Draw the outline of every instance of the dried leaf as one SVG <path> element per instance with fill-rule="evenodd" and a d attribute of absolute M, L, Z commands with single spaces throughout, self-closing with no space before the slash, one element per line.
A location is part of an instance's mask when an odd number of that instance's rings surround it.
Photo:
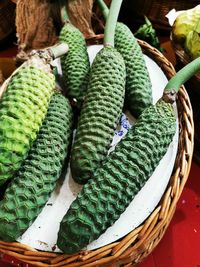
<path fill-rule="evenodd" d="M 92 15 L 93 1 L 95 0 L 69 0 L 67 6 L 70 19 L 70 20 L 74 26 L 75 26 L 84 34 L 85 38 L 92 38 L 95 34 L 92 28 L 91 19 Z"/>
<path fill-rule="evenodd" d="M 27 51 L 31 49 L 35 49 L 42 48 L 55 44 L 57 39 L 57 35 L 55 27 L 53 22 L 51 6 L 49 0 L 18 0 L 16 8 L 16 23 L 17 33 L 19 48 L 21 50 Z"/>

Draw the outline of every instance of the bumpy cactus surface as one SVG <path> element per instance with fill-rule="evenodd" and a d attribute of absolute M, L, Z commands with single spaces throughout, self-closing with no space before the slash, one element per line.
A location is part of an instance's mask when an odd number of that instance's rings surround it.
<path fill-rule="evenodd" d="M 150 106 L 142 113 L 135 126 L 129 130 L 127 134 L 119 143 L 116 148 L 105 160 L 102 167 L 100 167 L 86 185 L 84 185 L 76 200 L 71 205 L 68 211 L 61 222 L 57 244 L 61 250 L 67 253 L 74 253 L 79 251 L 92 241 L 97 238 L 110 226 L 116 221 L 145 183 L 152 174 L 159 162 L 166 152 L 175 132 L 176 126 L 176 121 L 173 109 L 171 105 L 162 101 L 154 106 Z"/>
<path fill-rule="evenodd" d="M 59 93 L 55 93 L 52 97 L 47 114 L 36 139 L 30 151 L 28 156 L 14 179 L 6 190 L 4 198 L 0 203 L 0 239 L 7 241 L 14 241 L 30 226 L 40 212 L 43 207 L 48 200 L 51 193 L 55 187 L 56 182 L 60 175 L 64 161 L 68 153 L 71 139 L 72 125 L 72 112 L 71 107 L 67 99 Z"/>
<path fill-rule="evenodd" d="M 105 47 L 97 55 L 93 63 L 91 70 L 91 74 L 88 86 L 87 94 L 82 109 L 78 124 L 74 145 L 72 150 L 71 165 L 72 175 L 75 181 L 79 183 L 84 184 L 89 178 L 93 176 L 93 173 L 100 164 L 107 154 L 111 142 L 118 122 L 121 114 L 124 100 L 125 88 L 125 67 L 124 62 L 120 54 L 112 47 Z"/>
<path fill-rule="evenodd" d="M 123 57 L 125 62 L 126 68 L 126 93 L 125 102 L 128 108 L 133 115 L 137 118 L 142 112 L 145 108 L 152 104 L 152 91 L 151 82 L 142 51 L 136 39 L 128 27 L 122 23 L 117 23 L 115 35 L 115 46 L 117 50 Z"/>
<path fill-rule="evenodd" d="M 84 38 L 81 32 L 75 27 L 70 23 L 66 23 L 62 30 L 61 30 L 59 38 L 61 42 L 65 42 L 69 45 L 69 49 L 68 53 L 62 56 L 61 60 L 61 64 L 63 75 L 64 84 L 66 88 L 67 94 L 70 99 L 76 99 L 77 103 L 76 104 L 80 110 L 87 88 L 87 84 L 89 75 L 90 67 L 89 58 L 88 56 L 86 43 Z"/>
<path fill-rule="evenodd" d="M 36 138 L 38 131 L 46 114 L 50 98 L 55 87 L 55 80 L 53 75 L 48 68 L 42 61 L 38 63 L 39 60 L 33 63 L 30 59 L 29 65 L 21 68 L 11 79 L 8 84 L 7 88 L 0 102 L 0 184 L 3 184 L 6 180 L 10 179 L 19 168 L 22 162 L 26 157 L 31 145 Z"/>

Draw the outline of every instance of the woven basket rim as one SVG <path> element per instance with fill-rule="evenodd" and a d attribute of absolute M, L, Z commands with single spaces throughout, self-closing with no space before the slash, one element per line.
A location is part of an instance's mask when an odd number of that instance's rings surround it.
<path fill-rule="evenodd" d="M 69 267 L 76 267 L 83 266 L 88 267 L 97 266 L 112 267 L 119 266 L 130 267 L 142 261 L 155 247 L 162 238 L 172 218 L 175 211 L 177 202 L 181 194 L 188 177 L 191 165 L 194 145 L 194 131 L 192 107 L 187 93 L 183 85 L 178 94 L 177 103 L 179 122 L 179 133 L 178 150 L 174 167 L 169 183 L 159 203 L 154 210 L 144 222 L 138 227 L 122 238 L 118 241 L 107 245 L 98 249 L 89 251 L 85 251 L 72 255 L 63 254 L 39 251 L 26 245 L 16 242 L 8 242 L 0 241 L 0 252 L 11 256 L 19 260 L 36 266 Z M 165 58 L 163 54 L 144 41 L 138 40 L 139 43 L 144 53 L 151 57 L 161 68 L 164 72 L 168 79 L 175 74 L 175 70 L 172 64 Z"/>

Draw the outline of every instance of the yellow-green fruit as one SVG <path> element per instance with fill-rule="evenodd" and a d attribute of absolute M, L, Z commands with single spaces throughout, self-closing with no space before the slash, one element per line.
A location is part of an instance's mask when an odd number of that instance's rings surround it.
<path fill-rule="evenodd" d="M 185 48 L 192 60 L 196 58 L 200 57 L 200 19 L 199 17 L 199 21 L 194 30 L 189 32 L 186 38 L 185 44 Z"/>
<path fill-rule="evenodd" d="M 181 13 L 176 19 L 173 25 L 172 30 L 173 40 L 178 43 L 183 44 L 184 44 L 186 38 L 189 32 L 194 30 L 195 28 L 195 27 L 200 19 L 200 8 L 193 8 L 191 9 L 190 9 Z"/>
<path fill-rule="evenodd" d="M 6 180 L 10 179 L 19 168 L 26 157 L 31 146 L 36 137 L 43 120 L 46 114 L 49 103 L 49 101 L 55 87 L 55 80 L 54 76 L 48 68 L 41 62 L 40 66 L 34 62 L 30 61 L 28 65 L 23 67 L 13 76 L 9 82 L 6 90 L 0 102 L 0 184 L 3 184 Z"/>

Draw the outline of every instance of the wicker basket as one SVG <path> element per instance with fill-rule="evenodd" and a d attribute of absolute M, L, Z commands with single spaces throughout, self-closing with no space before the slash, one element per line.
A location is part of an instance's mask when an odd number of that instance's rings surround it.
<path fill-rule="evenodd" d="M 157 0 L 138 0 L 132 1 L 128 0 L 124 0 L 123 3 L 122 9 L 120 15 L 121 13 L 122 20 L 124 20 L 130 27 L 133 26 L 133 21 L 138 22 L 138 26 L 142 23 L 144 22 L 144 15 L 146 15 L 150 20 L 155 28 L 158 29 L 170 31 L 172 29 L 171 28 L 166 17 L 165 17 L 170 10 L 174 8 L 178 11 L 179 10 L 183 10 L 191 8 L 199 4 L 199 0 L 192 0 L 188 1 L 184 0 L 161 0 L 163 1 Z"/>
<path fill-rule="evenodd" d="M 16 242 L 11 243 L 0 241 L 0 252 L 4 253 L 24 262 L 29 263 L 35 266 L 46 267 L 44 266 L 59 267 L 77 267 L 81 266 L 88 267 L 97 266 L 112 267 L 131 267 L 142 261 L 155 247 L 161 239 L 165 232 L 170 222 L 175 211 L 177 202 L 183 189 L 188 177 L 190 169 L 193 151 L 193 137 L 194 131 L 192 111 L 189 98 L 185 89 L 182 87 L 178 94 L 177 104 L 179 119 L 179 147 L 173 172 L 166 190 L 161 200 L 155 209 L 143 224 L 118 241 L 92 251 L 87 251 L 72 255 L 59 254 L 39 251 L 25 245 Z M 144 52 L 154 60 L 162 69 L 167 77 L 169 78 L 175 74 L 175 71 L 172 65 L 160 52 L 153 48 L 145 42 L 139 41 L 140 44 Z"/>
<path fill-rule="evenodd" d="M 191 78 L 185 85 L 185 87 L 187 91 L 191 101 L 193 112 L 194 110 L 194 122 L 195 126 L 194 141 L 194 158 L 196 162 L 200 165 L 200 123 L 199 125 L 200 109 L 199 107 L 200 93 L 199 89 L 200 85 L 200 72 L 199 72 Z M 171 40 L 174 51 L 175 51 L 177 65 L 176 63 L 176 69 L 178 70 L 183 67 L 191 61 L 191 60 L 185 50 L 178 44 Z"/>

